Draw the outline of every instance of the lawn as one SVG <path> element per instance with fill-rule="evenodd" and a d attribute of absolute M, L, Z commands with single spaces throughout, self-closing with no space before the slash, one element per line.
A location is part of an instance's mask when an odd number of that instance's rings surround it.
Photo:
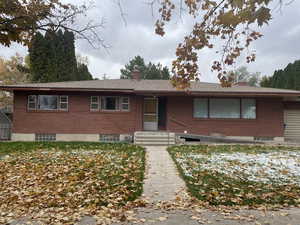
<path fill-rule="evenodd" d="M 295 147 L 273 146 L 235 145 L 187 145 L 169 147 L 168 150 L 172 157 L 182 177 L 186 183 L 189 192 L 194 196 L 205 203 L 211 205 L 241 206 L 258 207 L 263 205 L 269 207 L 296 206 L 300 206 L 300 149 Z"/>
<path fill-rule="evenodd" d="M 31 143 L 14 142 L 10 143 L 0 143 L 0 223 L 5 222 L 10 219 L 15 219 L 20 216 L 33 215 L 48 224 L 72 224 L 77 216 L 85 214 L 95 215 L 100 211 L 108 208 L 116 210 L 131 202 L 141 195 L 145 165 L 145 152 L 143 148 L 135 145 L 123 144 L 81 143 L 61 143 L 57 142 L 47 143 Z"/>

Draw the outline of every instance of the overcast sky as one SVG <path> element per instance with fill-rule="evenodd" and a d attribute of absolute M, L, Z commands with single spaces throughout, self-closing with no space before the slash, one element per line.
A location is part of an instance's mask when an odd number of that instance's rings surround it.
<path fill-rule="evenodd" d="M 123 10 L 126 14 L 126 26 L 122 18 L 119 9 L 116 5 L 114 0 L 102 0 L 96 2 L 96 7 L 88 14 L 87 18 L 92 18 L 96 21 L 100 21 L 103 17 L 105 20 L 105 28 L 99 31 L 100 35 L 110 47 L 107 51 L 103 49 L 94 49 L 85 41 L 76 41 L 76 52 L 89 57 L 89 68 L 92 74 L 96 77 L 101 78 L 104 73 L 110 78 L 119 78 L 120 74 L 120 69 L 132 58 L 137 55 L 144 57 L 146 61 L 159 62 L 169 67 L 175 56 L 175 50 L 177 45 L 189 31 L 192 25 L 192 21 L 186 16 L 181 19 L 175 15 L 174 20 L 167 27 L 167 33 L 163 38 L 154 33 L 154 27 L 155 19 L 152 15 L 150 7 L 146 4 L 147 0 L 123 0 Z M 296 0 L 291 4 L 284 7 L 281 12 L 274 10 L 273 15 L 273 19 L 268 26 L 265 26 L 261 31 L 265 36 L 259 40 L 251 47 L 257 51 L 257 61 L 251 64 L 239 63 L 236 67 L 243 65 L 248 66 L 249 70 L 253 72 L 260 72 L 264 75 L 272 75 L 275 69 L 284 68 L 287 64 L 300 58 L 300 1 Z M 217 82 L 216 75 L 209 71 L 210 65 L 213 60 L 216 59 L 215 50 L 205 50 L 201 57 L 199 64 L 202 75 L 200 81 Z M 27 48 L 17 44 L 15 44 L 8 48 L 0 45 L 0 56 L 9 57 L 13 55 L 17 52 L 23 55 L 27 55 Z M 83 1 L 77 0 L 75 2 L 81 2 Z"/>

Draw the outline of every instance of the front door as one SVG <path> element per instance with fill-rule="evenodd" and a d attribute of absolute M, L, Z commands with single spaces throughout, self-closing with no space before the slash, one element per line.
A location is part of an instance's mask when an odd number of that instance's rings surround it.
<path fill-rule="evenodd" d="M 144 98 L 144 113 L 143 117 L 144 125 L 144 130 L 153 131 L 159 130 L 158 129 L 158 99 L 156 98 Z"/>

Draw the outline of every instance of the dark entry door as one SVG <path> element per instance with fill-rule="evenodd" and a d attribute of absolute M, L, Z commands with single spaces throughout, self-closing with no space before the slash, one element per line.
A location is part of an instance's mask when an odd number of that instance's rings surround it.
<path fill-rule="evenodd" d="M 158 108 L 158 126 L 159 130 L 166 130 L 167 111 L 167 98 L 165 97 L 159 97 Z"/>

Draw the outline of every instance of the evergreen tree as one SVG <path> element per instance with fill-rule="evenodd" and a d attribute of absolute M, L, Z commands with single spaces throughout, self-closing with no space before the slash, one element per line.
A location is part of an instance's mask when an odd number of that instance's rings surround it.
<path fill-rule="evenodd" d="M 300 60 L 298 60 L 293 63 L 289 63 L 283 70 L 276 70 L 273 75 L 273 76 L 267 78 L 267 77 L 263 79 L 262 80 L 260 84 L 264 87 L 271 87 L 276 88 L 289 89 L 300 90 Z"/>
<path fill-rule="evenodd" d="M 125 65 L 125 68 L 121 69 L 121 79 L 132 79 L 132 75 L 131 77 L 132 72 L 136 66 L 139 70 L 141 74 L 141 79 L 154 80 L 166 80 L 170 79 L 170 73 L 168 68 L 166 67 L 162 67 L 161 63 L 155 64 L 151 62 L 149 62 L 146 66 L 144 59 L 140 56 L 136 56 Z"/>
<path fill-rule="evenodd" d="M 47 54 L 47 49 L 46 42 L 42 34 L 41 33 L 37 33 L 33 39 L 31 47 L 29 49 L 30 64 L 31 78 L 32 81 L 45 82 L 46 82 L 46 75 L 48 67 L 47 64 L 47 60 L 43 59 L 47 59 L 48 55 Z"/>
<path fill-rule="evenodd" d="M 63 32 L 60 30 L 56 32 L 47 31 L 44 37 L 42 34 L 38 33 L 34 38 L 32 45 L 29 49 L 29 55 L 31 78 L 32 82 L 53 82 L 62 81 L 85 80 L 89 80 L 93 79 L 88 69 L 87 65 L 79 64 L 77 66 L 77 62 L 75 52 L 75 44 L 74 33 L 67 31 Z"/>
<path fill-rule="evenodd" d="M 93 80 L 93 78 L 91 74 L 88 69 L 87 65 L 85 64 L 83 64 L 79 63 L 78 66 L 77 76 L 77 80 Z"/>
<path fill-rule="evenodd" d="M 64 65 L 66 70 L 65 72 L 65 76 L 63 78 L 62 76 L 62 81 L 73 80 L 78 80 L 77 77 L 78 73 L 77 72 L 77 64 L 75 50 L 75 40 L 73 32 L 65 31 L 63 41 L 63 45 L 65 52 L 64 51 L 65 57 L 65 61 Z"/>

